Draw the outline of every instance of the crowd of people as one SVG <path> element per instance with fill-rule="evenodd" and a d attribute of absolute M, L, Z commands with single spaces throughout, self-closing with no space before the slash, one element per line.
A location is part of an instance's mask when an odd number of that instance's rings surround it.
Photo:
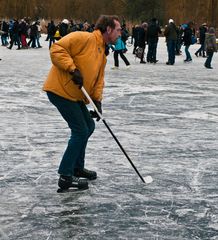
<path fill-rule="evenodd" d="M 165 36 L 168 56 L 167 65 L 174 65 L 175 63 L 176 55 L 181 55 L 181 48 L 183 44 L 185 47 L 185 57 L 184 62 L 192 62 L 192 57 L 189 50 L 191 45 L 195 44 L 197 41 L 196 35 L 198 35 L 198 40 L 200 45 L 199 49 L 195 52 L 196 57 L 200 57 L 207 58 L 204 65 L 207 69 L 212 69 L 211 63 L 214 52 L 217 52 L 217 46 L 215 33 L 215 29 L 212 27 L 208 28 L 206 23 L 202 24 L 197 31 L 193 22 L 189 22 L 176 27 L 173 19 L 169 19 L 168 23 L 164 28 L 160 26 L 158 21 L 156 18 L 152 18 L 149 22 L 142 22 L 141 24 L 133 26 L 131 33 L 126 29 L 126 23 L 122 24 L 122 29 L 121 36 L 113 46 L 109 46 L 112 50 L 114 54 L 114 65 L 113 69 L 119 69 L 119 55 L 128 68 L 130 64 L 124 53 L 127 51 L 126 42 L 131 35 L 133 48 L 133 54 L 140 58 L 140 64 L 151 63 L 157 63 L 157 49 L 159 36 Z M 32 48 L 41 48 L 40 40 L 42 28 L 39 20 L 31 21 L 27 17 L 20 20 L 12 19 L 8 22 L 4 20 L 0 22 L 0 31 L 2 46 L 6 46 L 9 50 L 15 45 L 17 46 L 17 50 Z M 49 50 L 53 43 L 71 32 L 80 31 L 84 31 L 93 32 L 95 26 L 94 24 L 90 24 L 85 20 L 84 22 L 76 23 L 72 20 L 64 19 L 57 24 L 52 20 L 45 26 L 47 31 L 47 37 L 46 39 L 49 43 Z M 147 54 L 144 53 L 147 45 Z"/>
<path fill-rule="evenodd" d="M 24 18 L 19 21 L 16 19 L 12 19 L 8 22 L 4 20 L 0 22 L 0 26 L 1 38 L 2 46 L 6 46 L 8 49 L 12 49 L 15 44 L 17 46 L 17 50 L 24 49 L 28 49 L 29 47 L 34 48 L 41 48 L 40 41 L 39 41 L 41 34 L 41 26 L 39 21 L 38 20 L 30 22 L 29 20 Z"/>
<path fill-rule="evenodd" d="M 12 19 L 8 21 L 4 20 L 0 21 L 0 30 L 1 40 L 2 46 L 6 46 L 9 50 L 15 45 L 17 46 L 17 50 L 23 49 L 34 48 L 41 48 L 40 39 L 42 30 L 42 26 L 39 20 L 32 21 L 28 18 L 24 18 L 20 20 L 16 19 Z M 82 23 L 77 24 L 73 22 L 73 20 L 70 21 L 66 19 L 62 19 L 64 20 L 55 25 L 54 21 L 52 20 L 48 23 L 46 27 L 48 36 L 46 40 L 49 41 L 49 49 L 51 44 L 68 34 L 68 33 L 76 31 L 89 31 L 89 32 L 93 31 L 94 26 L 90 24 L 86 21 Z"/>
<path fill-rule="evenodd" d="M 146 58 L 148 63 L 156 63 L 159 61 L 156 59 L 158 39 L 161 34 L 165 36 L 168 55 L 168 61 L 165 63 L 168 65 L 174 65 L 175 63 L 176 55 L 181 55 L 181 48 L 183 44 L 185 47 L 185 54 L 186 58 L 184 60 L 185 63 L 192 61 L 192 57 L 189 50 L 190 46 L 197 43 L 197 39 L 196 35 L 199 35 L 198 40 L 199 38 L 200 47 L 195 53 L 196 57 L 201 56 L 207 58 L 204 65 L 207 69 L 212 69 L 211 64 L 212 59 L 214 52 L 217 52 L 217 47 L 215 31 L 214 27 L 208 27 L 206 23 L 204 23 L 200 26 L 197 32 L 192 21 L 182 25 L 176 26 L 173 19 L 169 19 L 168 23 L 165 27 L 161 29 L 156 18 L 152 18 L 149 23 L 144 22 L 140 25 L 135 26 L 132 31 L 132 37 L 134 44 L 133 54 L 136 54 L 140 59 L 140 63 L 146 63 L 144 51 L 147 43 L 148 47 L 147 54 Z"/>

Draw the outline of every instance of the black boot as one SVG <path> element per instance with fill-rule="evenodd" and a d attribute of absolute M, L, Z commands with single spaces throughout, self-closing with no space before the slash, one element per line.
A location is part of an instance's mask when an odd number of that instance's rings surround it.
<path fill-rule="evenodd" d="M 65 176 L 61 175 L 58 182 L 58 185 L 61 189 L 66 190 L 72 187 L 74 188 L 83 189 L 88 189 L 88 183 L 86 179 L 80 179 L 74 176 Z"/>
<path fill-rule="evenodd" d="M 86 178 L 90 180 L 95 180 L 97 177 L 97 173 L 95 171 L 91 171 L 84 168 L 85 169 L 75 169 L 74 171 L 74 175 L 77 177 Z"/>

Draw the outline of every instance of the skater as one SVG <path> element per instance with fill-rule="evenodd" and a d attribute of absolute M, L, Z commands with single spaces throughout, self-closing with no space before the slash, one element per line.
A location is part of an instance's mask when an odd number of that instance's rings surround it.
<path fill-rule="evenodd" d="M 207 24 L 205 23 L 203 23 L 201 27 L 200 25 L 199 32 L 199 42 L 201 46 L 200 47 L 195 53 L 196 57 L 201 56 L 205 58 L 206 57 L 205 52 L 205 45 L 204 47 L 205 41 L 205 35 L 207 31 Z"/>
<path fill-rule="evenodd" d="M 57 30 L 57 27 L 55 25 L 53 20 L 52 19 L 48 26 L 47 31 L 49 38 L 49 49 L 50 49 L 52 44 L 55 43 L 55 37 L 54 37 Z"/>
<path fill-rule="evenodd" d="M 211 27 L 210 28 L 208 32 L 209 33 L 206 33 L 205 43 L 205 47 L 207 54 L 207 58 L 205 63 L 204 66 L 209 69 L 214 69 L 211 67 L 211 63 L 213 56 L 214 52 L 217 52 L 217 48 L 215 32 L 215 28 Z"/>
<path fill-rule="evenodd" d="M 194 22 L 189 22 L 187 25 L 187 26 L 184 31 L 183 41 L 184 43 L 185 48 L 186 60 L 185 58 L 184 62 L 191 62 L 192 60 L 191 53 L 190 55 L 189 48 L 191 44 L 192 46 L 192 36 L 194 33 L 193 34 L 193 29 L 192 29 L 194 24 L 192 23 Z"/>
<path fill-rule="evenodd" d="M 88 184 L 87 179 L 92 180 L 97 178 L 97 172 L 84 169 L 85 161 L 85 151 L 88 140 L 95 128 L 95 124 L 86 106 L 87 100 L 80 89 L 83 86 L 91 97 L 100 113 L 102 113 L 102 109 L 101 105 L 104 82 L 104 71 L 106 63 L 105 44 L 114 44 L 121 35 L 121 28 L 119 20 L 117 16 L 101 15 L 95 26 L 95 30 L 91 33 L 87 32 L 74 32 L 67 35 L 51 46 L 50 53 L 53 65 L 44 84 L 43 89 L 47 94 L 50 101 L 58 110 L 67 123 L 71 131 L 71 136 L 60 164 L 58 172 L 60 176 L 58 184 L 61 189 L 67 189 L 71 187 L 75 187 L 80 189 L 84 189 L 88 188 Z M 86 179 L 79 179 L 81 177 Z"/>
<path fill-rule="evenodd" d="M 165 29 L 164 34 L 166 38 L 167 49 L 168 53 L 168 61 L 165 63 L 168 65 L 174 65 L 175 63 L 175 56 L 177 36 L 177 28 L 175 24 L 173 19 L 169 19 L 169 23 Z"/>
<path fill-rule="evenodd" d="M 148 25 L 147 36 L 148 49 L 147 56 L 147 62 L 153 63 L 157 63 L 159 61 L 156 58 L 157 50 L 157 46 L 159 38 L 159 34 L 161 34 L 162 33 L 160 27 L 156 18 L 152 18 L 150 24 Z"/>
<path fill-rule="evenodd" d="M 148 24 L 145 22 L 143 22 L 139 28 L 138 27 L 136 39 L 137 47 L 135 50 L 136 56 L 137 54 L 137 48 L 142 50 L 140 51 L 142 51 L 140 55 L 140 62 L 141 64 L 145 64 L 146 62 L 144 58 L 145 48 L 146 48 L 147 36 L 147 30 Z"/>
<path fill-rule="evenodd" d="M 119 55 L 120 55 L 120 56 L 125 63 L 128 69 L 130 65 L 130 64 L 127 58 L 125 57 L 124 52 L 126 51 L 126 47 L 124 43 L 121 38 L 122 37 L 119 37 L 116 42 L 114 46 L 112 44 L 111 47 L 114 52 L 114 67 L 111 68 L 114 69 L 118 69 L 119 67 L 119 57 L 118 59 Z"/>
<path fill-rule="evenodd" d="M 18 20 L 14 19 L 16 20 L 12 21 L 11 20 L 11 24 L 9 29 L 10 35 L 10 47 L 9 45 L 8 49 L 12 49 L 13 46 L 16 42 L 18 46 L 17 50 L 20 50 L 21 49 L 20 45 L 21 45 L 20 41 L 19 32 L 19 24 Z"/>

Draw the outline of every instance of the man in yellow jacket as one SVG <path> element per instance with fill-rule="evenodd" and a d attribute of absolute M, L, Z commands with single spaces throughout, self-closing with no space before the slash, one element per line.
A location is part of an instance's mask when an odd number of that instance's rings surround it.
<path fill-rule="evenodd" d="M 81 91 L 82 85 L 84 87 L 96 105 L 100 113 L 102 113 L 101 105 L 104 83 L 104 72 L 106 63 L 105 44 L 114 44 L 121 33 L 121 28 L 119 20 L 117 16 L 109 16 L 101 15 L 95 25 L 95 29 L 92 33 L 86 32 L 75 32 L 71 33 L 52 45 L 50 52 L 51 60 L 53 64 L 42 89 L 47 92 L 48 97 L 50 101 L 58 110 L 67 123 L 71 131 L 71 136 L 60 164 L 58 172 L 60 176 L 58 184 L 61 189 L 67 189 L 71 187 L 75 187 L 81 189 L 88 188 L 88 184 L 87 179 L 92 180 L 97 178 L 97 173 L 84 168 L 85 162 L 85 151 L 88 140 L 95 128 L 95 124 L 86 106 L 88 101 Z"/>

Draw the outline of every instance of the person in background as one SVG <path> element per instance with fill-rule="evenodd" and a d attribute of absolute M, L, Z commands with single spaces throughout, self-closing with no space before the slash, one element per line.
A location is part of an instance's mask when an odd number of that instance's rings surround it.
<path fill-rule="evenodd" d="M 177 34 L 176 49 L 176 54 L 177 56 L 182 55 L 181 46 L 182 48 L 183 36 L 183 32 L 184 32 L 182 27 L 180 24 L 177 28 Z"/>
<path fill-rule="evenodd" d="M 49 50 L 51 46 L 53 43 L 55 43 L 55 37 L 54 37 L 57 30 L 56 26 L 55 25 L 53 20 L 50 20 L 52 21 L 48 24 L 47 33 L 49 37 Z"/>
<path fill-rule="evenodd" d="M 27 43 L 26 38 L 28 34 L 27 31 L 28 33 L 28 26 L 25 20 L 26 19 L 21 19 L 20 25 L 19 28 L 20 26 L 20 31 L 21 39 L 22 49 L 27 49 L 28 47 Z"/>
<path fill-rule="evenodd" d="M 14 19 L 14 21 L 9 23 L 12 25 L 9 25 L 10 39 L 10 44 L 8 48 L 8 49 L 12 49 L 13 46 L 16 42 L 18 47 L 17 50 L 20 50 L 21 49 L 20 45 L 21 45 L 20 41 L 19 32 L 19 23 L 17 19 Z"/>
<path fill-rule="evenodd" d="M 126 41 L 128 40 L 129 34 L 129 33 L 126 27 L 126 24 L 123 24 L 122 26 L 121 35 L 121 39 L 125 45 L 126 47 Z"/>
<path fill-rule="evenodd" d="M 183 42 L 185 47 L 186 60 L 185 58 L 184 62 L 191 62 L 192 60 L 191 54 L 190 54 L 189 50 L 190 46 L 192 43 L 193 27 L 194 26 L 193 22 L 189 22 L 184 30 Z"/>
<path fill-rule="evenodd" d="M 200 26 L 199 31 L 199 42 L 201 46 L 200 47 L 195 53 L 195 54 L 198 58 L 198 56 L 206 57 L 205 52 L 205 45 L 204 47 L 205 41 L 205 35 L 207 31 L 207 25 L 208 24 L 204 23 Z"/>
<path fill-rule="evenodd" d="M 66 35 L 70 32 L 68 30 L 69 24 L 69 20 L 67 19 L 63 19 L 63 20 L 59 26 L 59 32 L 61 37 L 67 36 Z"/>
<path fill-rule="evenodd" d="M 119 57 L 118 59 L 119 55 L 120 55 L 120 56 L 125 63 L 128 69 L 130 65 L 130 64 L 127 58 L 125 57 L 124 52 L 126 51 L 126 47 L 124 43 L 121 38 L 122 37 L 119 37 L 116 42 L 115 44 L 110 46 L 114 52 L 114 67 L 111 68 L 114 69 L 118 69 L 119 67 Z"/>
<path fill-rule="evenodd" d="M 92 33 L 80 31 L 70 33 L 51 46 L 50 51 L 51 60 L 53 64 L 42 89 L 47 92 L 47 95 L 50 101 L 57 109 L 67 123 L 71 131 L 71 136 L 64 154 L 61 161 L 58 171 L 60 175 L 58 185 L 62 189 L 67 189 L 71 187 L 75 187 L 80 189 L 84 189 L 88 187 L 88 183 L 87 179 L 92 180 L 97 179 L 97 172 L 84 169 L 85 161 L 85 152 L 88 140 L 95 128 L 95 124 L 86 105 L 88 101 L 81 90 L 82 85 L 84 87 L 94 102 L 99 112 L 102 113 L 102 105 L 101 107 L 104 83 L 104 73 L 106 62 L 105 46 L 108 44 L 114 44 L 121 35 L 121 26 L 117 16 L 103 15 L 99 18 Z"/>
<path fill-rule="evenodd" d="M 7 46 L 8 44 L 8 38 L 9 24 L 4 20 L 3 20 L 1 25 L 1 29 L 2 33 L 1 36 L 2 46 Z"/>
<path fill-rule="evenodd" d="M 39 21 L 37 21 L 36 24 L 37 28 L 37 32 L 36 39 L 37 48 L 42 48 L 41 44 L 40 43 L 41 31 L 42 29 Z"/>
<path fill-rule="evenodd" d="M 212 69 L 211 64 L 214 52 L 217 52 L 217 47 L 216 40 L 215 29 L 214 27 L 210 27 L 208 33 L 206 33 L 205 42 L 205 49 L 207 53 L 207 58 L 205 62 L 204 66 L 209 69 Z"/>
<path fill-rule="evenodd" d="M 138 45 L 138 41 L 137 43 L 138 39 L 138 31 L 140 27 L 139 25 L 135 25 L 132 29 L 132 42 L 134 45 L 133 50 L 133 54 L 137 53 L 136 52 L 136 49 Z"/>
<path fill-rule="evenodd" d="M 148 25 L 147 34 L 148 51 L 147 54 L 147 62 L 154 63 L 155 63 L 159 60 L 156 59 L 157 50 L 157 47 L 159 36 L 157 35 L 161 34 L 161 30 L 157 20 L 156 18 L 152 18 L 150 24 Z"/>
<path fill-rule="evenodd" d="M 142 50 L 141 56 L 140 58 L 140 62 L 141 64 L 145 64 L 146 62 L 144 58 L 144 54 L 147 40 L 147 30 L 148 24 L 145 22 L 143 22 L 138 28 L 136 34 L 135 42 L 136 44 L 136 48 L 135 51 L 137 51 L 136 49 L 139 48 L 143 49 Z"/>
<path fill-rule="evenodd" d="M 165 38 L 166 36 L 166 40 L 168 55 L 168 61 L 165 63 L 168 65 L 174 65 L 175 63 L 176 44 L 177 38 L 177 28 L 175 24 L 173 19 L 169 19 L 169 23 L 166 27 L 164 32 Z"/>
<path fill-rule="evenodd" d="M 34 21 L 30 26 L 30 31 L 29 35 L 30 39 L 28 42 L 28 46 L 34 48 L 36 48 L 36 40 L 38 32 L 37 22 Z"/>

